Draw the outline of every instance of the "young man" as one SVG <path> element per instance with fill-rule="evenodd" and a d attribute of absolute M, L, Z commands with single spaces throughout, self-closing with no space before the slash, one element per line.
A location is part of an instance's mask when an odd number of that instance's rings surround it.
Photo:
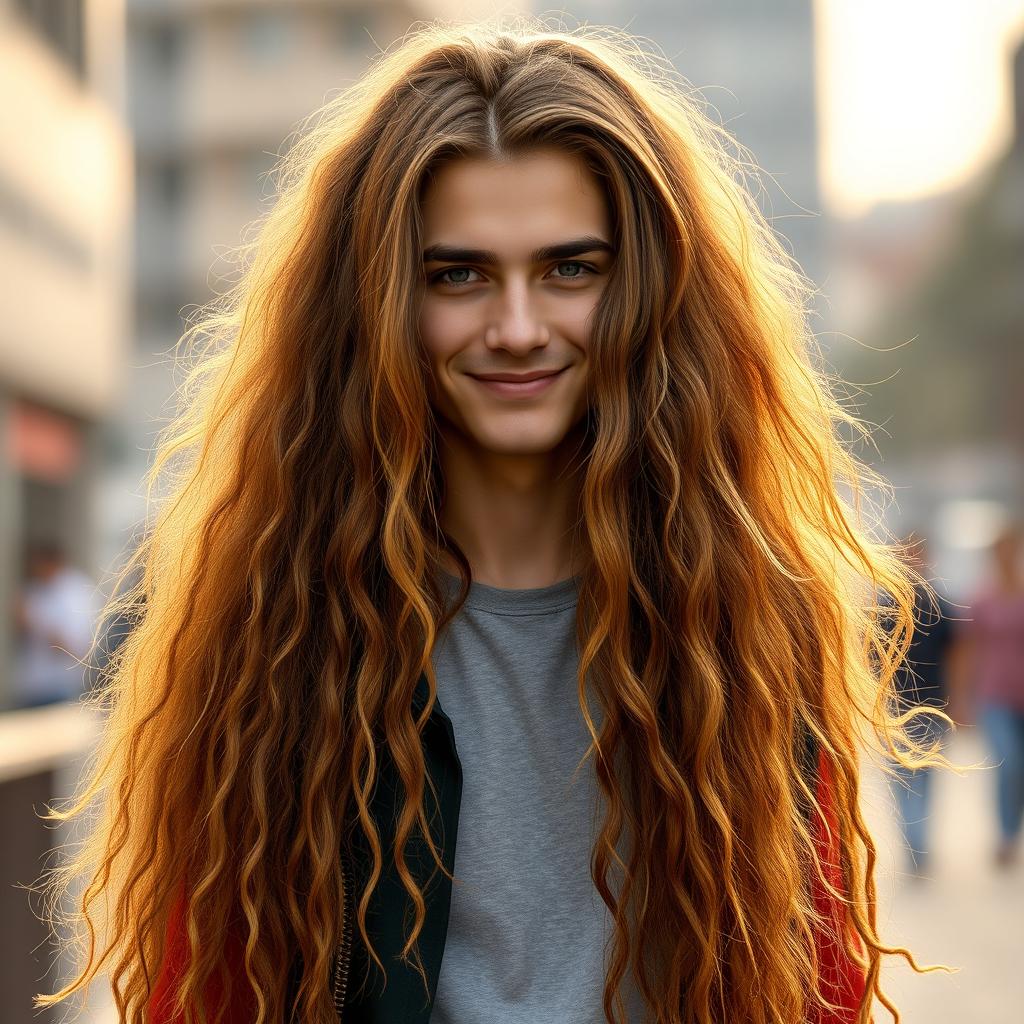
<path fill-rule="evenodd" d="M 511 161 L 464 160 L 451 163 L 435 176 L 423 198 L 425 290 L 418 327 L 431 369 L 431 402 L 439 418 L 440 463 L 446 487 L 440 522 L 469 558 L 473 579 L 468 596 L 434 655 L 439 701 L 451 720 L 463 779 L 449 920 L 431 1022 L 460 1022 L 478 1017 L 483 1006 L 499 1020 L 600 1020 L 608 913 L 589 876 L 598 786 L 593 770 L 575 771 L 591 741 L 577 701 L 576 603 L 583 554 L 572 544 L 580 514 L 581 438 L 588 406 L 589 328 L 614 261 L 612 225 L 600 184 L 578 158 L 554 149 Z M 634 997 L 628 1020 L 641 1020 Z M 448 576 L 454 598 L 459 580 Z"/>
<path fill-rule="evenodd" d="M 163 1024 L 200 1005 L 239 1021 L 296 1019 L 409 1024 L 480 1021 L 864 1024 L 884 948 L 875 931 L 870 839 L 857 808 L 857 731 L 877 685 L 862 645 L 881 634 L 857 587 L 880 579 L 908 612 L 911 589 L 898 558 L 871 540 L 837 493 L 837 476 L 856 488 L 859 468 L 830 427 L 844 416 L 807 360 L 800 285 L 771 229 L 744 196 L 698 107 L 654 81 L 619 47 L 594 36 L 477 27 L 428 29 L 407 39 L 290 150 L 283 187 L 250 270 L 224 307 L 195 325 L 217 337 L 188 410 L 164 444 L 165 457 L 202 441 L 144 549 L 146 613 L 110 669 L 111 717 L 95 786 L 118 795 L 76 868 L 95 877 L 85 908 L 118 882 L 106 952 L 118 959 L 123 1004 Z M 91 963 L 61 997 L 88 983 Z"/>

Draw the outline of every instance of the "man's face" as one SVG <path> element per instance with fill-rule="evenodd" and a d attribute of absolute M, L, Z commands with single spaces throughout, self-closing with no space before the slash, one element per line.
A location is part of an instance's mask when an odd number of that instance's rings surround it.
<path fill-rule="evenodd" d="M 608 279 L 613 257 L 607 204 L 598 181 L 576 156 L 546 148 L 508 162 L 463 158 L 443 166 L 425 190 L 422 207 L 424 238 L 424 291 L 419 316 L 420 338 L 431 366 L 431 403 L 442 418 L 473 444 L 494 454 L 540 454 L 554 450 L 586 412 L 589 320 Z M 558 374 L 532 384 L 492 384 L 479 379 L 497 374 L 532 374 L 538 371 Z M 570 247 L 547 252 L 539 250 L 567 243 Z"/>

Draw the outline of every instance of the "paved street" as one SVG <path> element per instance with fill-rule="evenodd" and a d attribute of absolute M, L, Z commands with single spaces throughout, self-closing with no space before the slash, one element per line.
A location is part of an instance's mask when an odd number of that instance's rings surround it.
<path fill-rule="evenodd" d="M 891 958 L 883 985 L 907 1024 L 1019 1024 L 1024 1018 L 1024 870 L 1020 864 L 1009 870 L 997 871 L 991 864 L 995 839 L 994 770 L 987 769 L 962 775 L 941 771 L 935 780 L 933 812 L 934 858 L 926 879 L 908 877 L 901 856 L 886 781 L 876 770 L 866 769 L 865 809 L 881 847 L 878 877 L 880 930 L 884 942 L 910 947 L 921 966 L 940 963 L 961 968 L 956 976 L 940 972 L 919 976 L 900 958 Z M 965 728 L 950 742 L 946 755 L 959 766 L 989 760 L 977 728 Z M 878 1003 L 876 1024 L 891 1020 L 890 1014 Z"/>

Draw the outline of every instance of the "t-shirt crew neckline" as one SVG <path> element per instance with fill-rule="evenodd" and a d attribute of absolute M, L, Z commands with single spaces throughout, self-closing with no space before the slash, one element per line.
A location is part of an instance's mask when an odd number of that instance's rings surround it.
<path fill-rule="evenodd" d="M 545 613 L 572 608 L 577 602 L 581 573 L 543 587 L 509 589 L 495 587 L 472 579 L 465 606 L 479 610 L 504 615 L 515 615 Z M 455 598 L 459 591 L 460 579 L 444 570 L 440 570 L 450 597 Z"/>

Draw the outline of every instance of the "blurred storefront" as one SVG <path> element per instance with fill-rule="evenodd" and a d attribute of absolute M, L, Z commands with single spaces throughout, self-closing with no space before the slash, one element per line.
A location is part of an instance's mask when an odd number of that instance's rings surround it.
<path fill-rule="evenodd" d="M 23 553 L 33 541 L 57 540 L 75 563 L 98 579 L 96 535 L 102 526 L 93 512 L 100 475 L 102 426 L 119 400 L 129 333 L 130 231 L 132 208 L 132 149 L 123 117 L 123 0 L 49 3 L 16 0 L 0 6 L 0 87 L 4 96 L 0 152 L 0 307 L 0 438 L 0 599 L 8 609 L 24 577 Z M 9 614 L 0 616 L 0 706 L 10 694 L 15 639 Z"/>

